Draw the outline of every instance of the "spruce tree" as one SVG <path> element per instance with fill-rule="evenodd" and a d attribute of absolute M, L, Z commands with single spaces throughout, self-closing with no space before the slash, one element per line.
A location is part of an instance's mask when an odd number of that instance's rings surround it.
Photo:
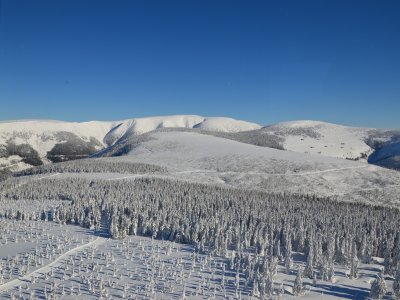
<path fill-rule="evenodd" d="M 314 253 L 312 244 L 311 243 L 307 258 L 307 260 L 304 273 L 305 276 L 311 279 L 313 278 L 314 269 L 313 268 L 314 257 Z"/>
<path fill-rule="evenodd" d="M 400 270 L 397 270 L 395 278 L 393 284 L 393 294 L 395 298 L 396 299 L 400 299 Z"/>
<path fill-rule="evenodd" d="M 387 292 L 387 287 L 384 278 L 382 274 L 379 274 L 375 280 L 373 282 L 371 286 L 370 295 L 369 293 L 369 298 L 374 299 L 383 299 L 383 298 Z"/>
<path fill-rule="evenodd" d="M 352 249 L 352 257 L 350 269 L 350 278 L 352 279 L 356 279 L 358 276 L 358 270 L 359 262 L 357 254 L 357 249 L 356 244 L 357 243 L 353 242 Z"/>
<path fill-rule="evenodd" d="M 292 291 L 293 291 L 293 295 L 298 296 L 300 296 L 304 294 L 303 277 L 303 271 L 302 267 L 299 267 Z"/>

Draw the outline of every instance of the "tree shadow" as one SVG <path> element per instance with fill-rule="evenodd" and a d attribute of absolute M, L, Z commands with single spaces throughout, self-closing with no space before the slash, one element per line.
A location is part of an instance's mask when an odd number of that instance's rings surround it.
<path fill-rule="evenodd" d="M 357 288 L 350 286 L 333 286 L 329 285 L 319 284 L 318 287 L 324 289 L 324 294 L 333 296 L 341 298 L 352 299 L 365 299 L 368 297 L 369 293 L 369 289 L 361 288 Z"/>

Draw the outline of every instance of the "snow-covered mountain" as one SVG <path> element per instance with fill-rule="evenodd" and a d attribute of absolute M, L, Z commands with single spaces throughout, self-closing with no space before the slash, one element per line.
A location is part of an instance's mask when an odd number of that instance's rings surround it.
<path fill-rule="evenodd" d="M 277 137 L 281 140 L 282 147 L 286 150 L 303 153 L 317 154 L 332 157 L 342 158 L 350 160 L 357 160 L 371 163 L 379 165 L 381 161 L 398 156 L 400 155 L 400 130 L 387 130 L 368 128 L 361 128 L 345 126 L 323 122 L 315 121 L 294 121 L 290 122 L 285 122 L 267 126 L 259 130 L 260 134 L 264 134 Z M 391 167 L 396 168 L 400 165 L 386 163 L 385 167 Z"/>
<path fill-rule="evenodd" d="M 103 122 L 99 121 L 85 122 L 69 122 L 42 120 L 0 122 L 0 169 L 8 169 L 17 170 L 44 163 L 61 161 L 86 157 L 102 149 L 112 145 L 127 136 L 142 134 L 156 129 L 172 127 L 189 128 L 201 128 L 218 132 L 233 132 L 253 130 L 262 127 L 256 124 L 229 118 L 204 117 L 195 115 L 178 115 L 174 116 L 164 116 L 132 119 L 120 121 Z"/>
<path fill-rule="evenodd" d="M 204 117 L 196 115 L 176 115 L 131 119 L 119 121 L 64 122 L 60 121 L 37 120 L 0 122 L 0 171 L 5 169 L 20 170 L 35 165 L 87 157 L 103 149 L 109 155 L 124 154 L 132 148 L 132 138 L 156 130 L 160 130 L 164 128 L 180 128 L 184 130 L 195 131 L 250 144 L 301 153 L 307 153 L 325 156 L 371 163 L 390 168 L 400 168 L 400 130 L 383 130 L 351 127 L 316 121 L 299 121 L 285 122 L 263 127 L 257 124 L 223 117 Z M 108 151 L 108 146 L 113 151 Z"/>
<path fill-rule="evenodd" d="M 296 122 L 237 132 L 253 125 L 223 118 L 202 120 L 195 116 L 176 116 L 84 125 L 40 124 L 30 123 L 30 131 L 19 124 L 19 132 L 11 125 L 12 141 L 7 141 L 5 149 L 32 154 L 36 146 L 49 160 L 67 148 L 73 156 L 85 147 L 104 148 L 91 158 L 41 166 L 20 172 L 0 183 L 0 216 L 5 233 L 0 239 L 0 259 L 14 264 L 15 268 L 5 268 L 0 286 L 0 298 L 12 299 L 15 295 L 27 298 L 50 293 L 61 297 L 79 294 L 79 299 L 93 299 L 103 295 L 122 298 L 135 293 L 138 297 L 169 298 L 184 297 L 211 298 L 265 298 L 267 283 L 269 291 L 284 299 L 294 299 L 299 289 L 303 299 L 367 299 L 371 282 L 374 292 L 377 280 L 386 280 L 388 288 L 396 287 L 392 275 L 400 268 L 398 258 L 400 253 L 395 229 L 400 227 L 400 172 L 365 163 L 355 155 L 359 152 L 369 154 L 369 161 L 389 160 L 397 150 L 396 132 L 352 128 L 316 122 Z M 321 149 L 331 147 L 324 152 L 307 153 L 303 141 Z M 84 270 L 100 265 L 94 278 Z M 44 146 L 57 142 L 50 151 L 43 151 Z M 303 265 L 306 269 L 303 286 L 301 275 Z M 49 280 L 54 283 L 48 291 Z"/>
<path fill-rule="evenodd" d="M 331 157 L 315 154 L 286 151 L 253 145 L 221 137 L 194 131 L 180 131 L 154 131 L 142 136 L 133 137 L 124 141 L 126 150 L 121 157 L 120 147 L 115 146 L 103 151 L 102 156 L 115 156 L 108 159 L 114 162 L 129 164 L 134 163 L 143 163 L 159 166 L 168 170 L 167 174 L 161 175 L 177 179 L 205 183 L 219 184 L 248 189 L 255 189 L 278 192 L 286 192 L 302 194 L 312 194 L 322 196 L 335 196 L 345 201 L 359 201 L 384 204 L 400 204 L 399 192 L 400 172 L 357 161 Z M 367 191 L 376 191 L 386 195 L 376 200 L 376 194 L 363 195 Z M 121 178 L 131 178 L 122 173 Z M 368 195 L 374 195 L 371 200 Z M 111 175 L 102 175 L 107 177 Z"/>
<path fill-rule="evenodd" d="M 262 132 L 279 136 L 283 138 L 283 147 L 287 150 L 304 153 L 319 154 L 332 157 L 355 159 L 365 159 L 374 151 L 365 141 L 369 135 L 370 129 L 364 128 L 357 128 L 338 125 L 329 123 L 314 121 L 295 121 L 291 122 L 286 122 L 264 127 Z"/>

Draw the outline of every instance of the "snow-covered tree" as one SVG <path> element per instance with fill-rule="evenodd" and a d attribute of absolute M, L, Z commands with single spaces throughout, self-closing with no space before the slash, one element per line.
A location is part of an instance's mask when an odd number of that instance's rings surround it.
<path fill-rule="evenodd" d="M 355 242 L 353 242 L 352 251 L 352 256 L 350 270 L 350 278 L 352 279 L 356 279 L 358 276 L 358 272 L 359 260 L 357 254 L 357 247 Z"/>
<path fill-rule="evenodd" d="M 299 267 L 294 283 L 294 285 L 292 289 L 293 293 L 293 295 L 298 296 L 299 296 L 304 294 L 303 277 L 303 271 L 302 267 Z"/>
<path fill-rule="evenodd" d="M 400 299 L 400 270 L 397 270 L 395 278 L 393 284 L 393 294 L 395 298 L 396 299 Z"/>
<path fill-rule="evenodd" d="M 387 286 L 384 278 L 382 274 L 379 274 L 376 279 L 372 282 L 369 297 L 371 299 L 383 299 L 383 298 L 387 292 Z"/>

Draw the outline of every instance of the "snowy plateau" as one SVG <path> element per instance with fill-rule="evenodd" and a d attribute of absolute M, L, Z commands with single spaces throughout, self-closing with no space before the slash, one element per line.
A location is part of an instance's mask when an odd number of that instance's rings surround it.
<path fill-rule="evenodd" d="M 357 128 L 315 121 L 294 121 L 265 126 L 224 117 L 205 117 L 194 115 L 177 115 L 113 121 L 70 122 L 35 120 L 0 122 L 0 299 L 400 299 L 400 130 Z"/>

